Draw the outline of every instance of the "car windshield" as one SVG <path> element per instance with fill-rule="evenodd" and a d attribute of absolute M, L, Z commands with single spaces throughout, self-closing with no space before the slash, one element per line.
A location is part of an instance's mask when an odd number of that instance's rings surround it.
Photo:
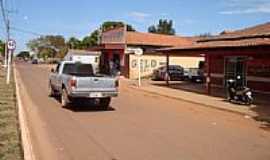
<path fill-rule="evenodd" d="M 73 64 L 65 64 L 63 70 L 63 74 L 73 75 L 82 76 L 94 76 L 93 68 L 91 64 L 86 64 L 77 63 Z"/>

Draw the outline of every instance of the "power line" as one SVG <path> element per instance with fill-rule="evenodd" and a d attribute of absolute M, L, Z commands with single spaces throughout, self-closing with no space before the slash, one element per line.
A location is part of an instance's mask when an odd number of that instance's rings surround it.
<path fill-rule="evenodd" d="M 6 14 L 6 10 L 4 5 L 3 0 L 0 0 L 0 2 L 1 10 L 2 14 L 6 29 L 7 37 L 6 37 L 5 54 L 5 68 L 7 65 L 7 76 L 6 83 L 8 84 L 10 83 L 11 69 L 11 57 L 13 53 L 14 52 L 7 47 L 9 45 L 7 45 L 9 41 L 10 37 L 10 26 L 8 14 Z"/>
<path fill-rule="evenodd" d="M 0 0 L 0 4 L 3 20 L 5 25 L 6 33 L 6 38 L 5 53 L 5 58 L 4 65 L 6 68 L 8 61 L 8 52 L 7 43 L 9 39 L 10 33 L 9 21 L 8 17 L 6 13 L 6 9 L 5 9 L 3 0 Z"/>
<path fill-rule="evenodd" d="M 39 36 L 43 36 L 44 34 L 39 33 L 32 31 L 27 30 L 15 27 L 11 27 L 12 30 L 20 32 L 34 35 Z"/>
<path fill-rule="evenodd" d="M 6 13 L 6 11 L 4 7 L 4 3 L 3 0 L 0 0 L 0 2 L 1 10 L 2 14 L 6 29 L 7 29 L 7 28 L 9 24 L 8 23 L 8 17 Z"/>

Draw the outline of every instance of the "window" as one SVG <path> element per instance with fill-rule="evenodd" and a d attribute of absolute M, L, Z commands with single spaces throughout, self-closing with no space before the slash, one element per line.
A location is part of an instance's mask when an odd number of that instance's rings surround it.
<path fill-rule="evenodd" d="M 73 75 L 82 76 L 94 76 L 93 68 L 91 64 L 86 64 L 77 63 L 73 64 L 65 64 L 63 70 L 63 74 Z"/>
<path fill-rule="evenodd" d="M 99 63 L 98 62 L 99 57 L 95 57 L 95 63 Z"/>

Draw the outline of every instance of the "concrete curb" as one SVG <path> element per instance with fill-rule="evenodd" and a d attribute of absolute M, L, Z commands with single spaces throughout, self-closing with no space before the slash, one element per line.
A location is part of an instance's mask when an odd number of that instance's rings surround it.
<path fill-rule="evenodd" d="M 130 88 L 136 89 L 143 92 L 151 94 L 160 96 L 176 100 L 179 100 L 194 104 L 212 108 L 217 110 L 224 111 L 231 113 L 237 114 L 242 116 L 246 116 L 255 117 L 257 116 L 253 113 L 243 112 L 235 110 L 228 109 L 222 108 L 212 105 L 210 105 L 203 103 L 196 102 L 182 98 L 178 97 L 176 97 L 164 94 L 159 93 L 152 91 L 150 91 L 146 89 L 139 88 L 134 86 L 130 86 Z"/>
<path fill-rule="evenodd" d="M 25 114 L 22 103 L 20 92 L 20 87 L 18 81 L 18 74 L 16 69 L 16 65 L 14 65 L 14 77 L 16 89 L 16 95 L 18 111 L 19 121 L 21 133 L 22 146 L 23 148 L 24 160 L 36 160 L 35 155 L 33 151 L 32 143 L 31 141 L 30 134 L 27 122 L 25 115 Z"/>

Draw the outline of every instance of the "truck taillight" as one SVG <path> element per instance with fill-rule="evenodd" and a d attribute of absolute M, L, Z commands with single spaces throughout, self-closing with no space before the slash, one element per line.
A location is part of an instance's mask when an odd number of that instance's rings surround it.
<path fill-rule="evenodd" d="M 77 85 L 77 80 L 75 79 L 71 79 L 69 82 L 70 87 L 76 87 Z"/>
<path fill-rule="evenodd" d="M 119 80 L 116 80 L 115 83 L 115 87 L 119 87 Z"/>

